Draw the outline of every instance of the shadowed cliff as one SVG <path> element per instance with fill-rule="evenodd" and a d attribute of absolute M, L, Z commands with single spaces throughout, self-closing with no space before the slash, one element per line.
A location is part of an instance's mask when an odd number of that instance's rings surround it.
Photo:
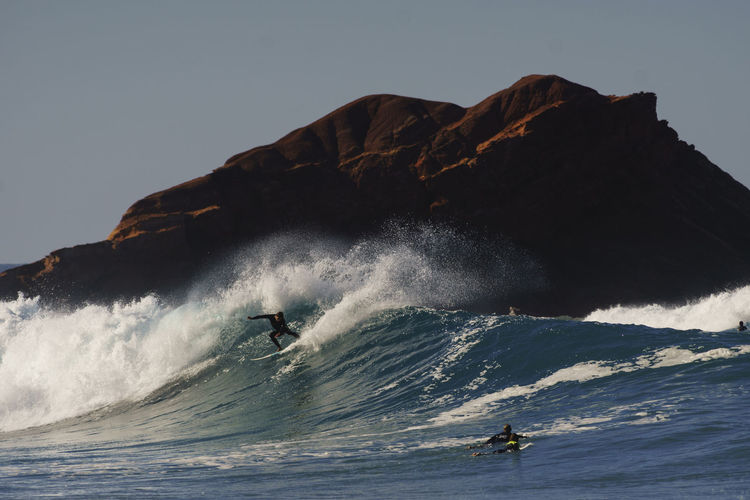
<path fill-rule="evenodd" d="M 581 315 L 596 307 L 622 303 L 678 301 L 750 281 L 750 192 L 685 142 L 656 113 L 656 96 L 647 92 L 622 97 L 606 96 L 555 76 L 529 76 L 471 108 L 385 94 L 363 97 L 271 144 L 240 153 L 209 174 L 136 201 L 105 241 L 55 251 L 41 261 L 0 273 L 0 296 L 13 299 L 18 291 L 55 300 L 98 301 L 137 296 L 149 291 L 166 293 L 181 286 L 225 252 L 278 231 L 299 228 L 352 237 L 376 231 L 384 221 L 395 218 L 446 223 L 486 235 L 507 238 L 534 258 L 545 272 L 547 288 L 490 298 L 480 307 L 505 312 L 511 303 L 530 313 Z"/>

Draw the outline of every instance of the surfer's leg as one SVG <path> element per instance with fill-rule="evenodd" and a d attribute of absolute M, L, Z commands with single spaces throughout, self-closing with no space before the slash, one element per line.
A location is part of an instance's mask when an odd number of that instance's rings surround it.
<path fill-rule="evenodd" d="M 275 331 L 271 332 L 270 331 L 269 336 L 270 338 L 280 351 L 282 348 L 280 344 L 276 339 L 276 335 L 279 333 Z"/>
<path fill-rule="evenodd" d="M 288 331 L 285 333 L 287 333 L 298 339 L 300 338 L 300 335 L 297 333 L 292 331 Z"/>

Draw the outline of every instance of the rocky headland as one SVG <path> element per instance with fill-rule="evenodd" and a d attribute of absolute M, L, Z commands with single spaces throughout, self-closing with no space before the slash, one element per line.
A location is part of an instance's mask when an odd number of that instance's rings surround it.
<path fill-rule="evenodd" d="M 652 92 L 610 97 L 556 76 L 532 75 L 470 107 L 391 95 L 372 95 L 353 102 L 271 144 L 237 154 L 211 173 L 134 202 L 106 240 L 54 251 L 43 260 L 0 273 L 0 298 L 15 298 L 18 292 L 66 302 L 124 300 L 151 291 L 166 294 L 189 281 L 223 254 L 276 232 L 301 228 L 354 238 L 374 231 L 391 218 L 445 223 L 510 240 L 540 263 L 548 283 L 544 289 L 492 298 L 481 307 L 507 313 L 510 304 L 528 313 L 582 315 L 595 308 L 618 304 L 681 301 L 750 281 L 750 192 L 679 137 L 656 113 L 656 97 Z"/>

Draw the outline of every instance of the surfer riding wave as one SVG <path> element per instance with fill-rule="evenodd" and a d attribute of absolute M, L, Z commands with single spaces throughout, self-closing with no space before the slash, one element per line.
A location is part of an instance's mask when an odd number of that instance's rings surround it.
<path fill-rule="evenodd" d="M 291 331 L 286 323 L 283 312 L 280 311 L 275 314 L 271 314 L 252 316 L 248 316 L 248 320 L 263 319 L 267 319 L 269 320 L 274 331 L 269 333 L 269 337 L 277 347 L 277 351 L 281 351 L 283 349 L 277 339 L 279 337 L 284 334 L 290 335 L 296 338 L 300 337 L 298 333 Z"/>

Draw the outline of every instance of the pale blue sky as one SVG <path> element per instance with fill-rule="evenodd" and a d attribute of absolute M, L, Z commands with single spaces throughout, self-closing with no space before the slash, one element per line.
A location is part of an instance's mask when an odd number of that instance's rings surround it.
<path fill-rule="evenodd" d="M 750 185 L 750 169 L 745 150 L 750 134 L 750 57 L 750 1 L 450 1 L 158 1 L 0 0 L 0 262 L 31 262 L 58 248 L 105 239 L 130 204 L 145 195 L 210 172 L 233 154 L 270 142 L 354 99 L 371 93 L 394 93 L 470 106 L 530 73 L 555 74 L 610 95 L 652 90 L 658 94 L 658 113 L 686 140 L 745 185 Z"/>

